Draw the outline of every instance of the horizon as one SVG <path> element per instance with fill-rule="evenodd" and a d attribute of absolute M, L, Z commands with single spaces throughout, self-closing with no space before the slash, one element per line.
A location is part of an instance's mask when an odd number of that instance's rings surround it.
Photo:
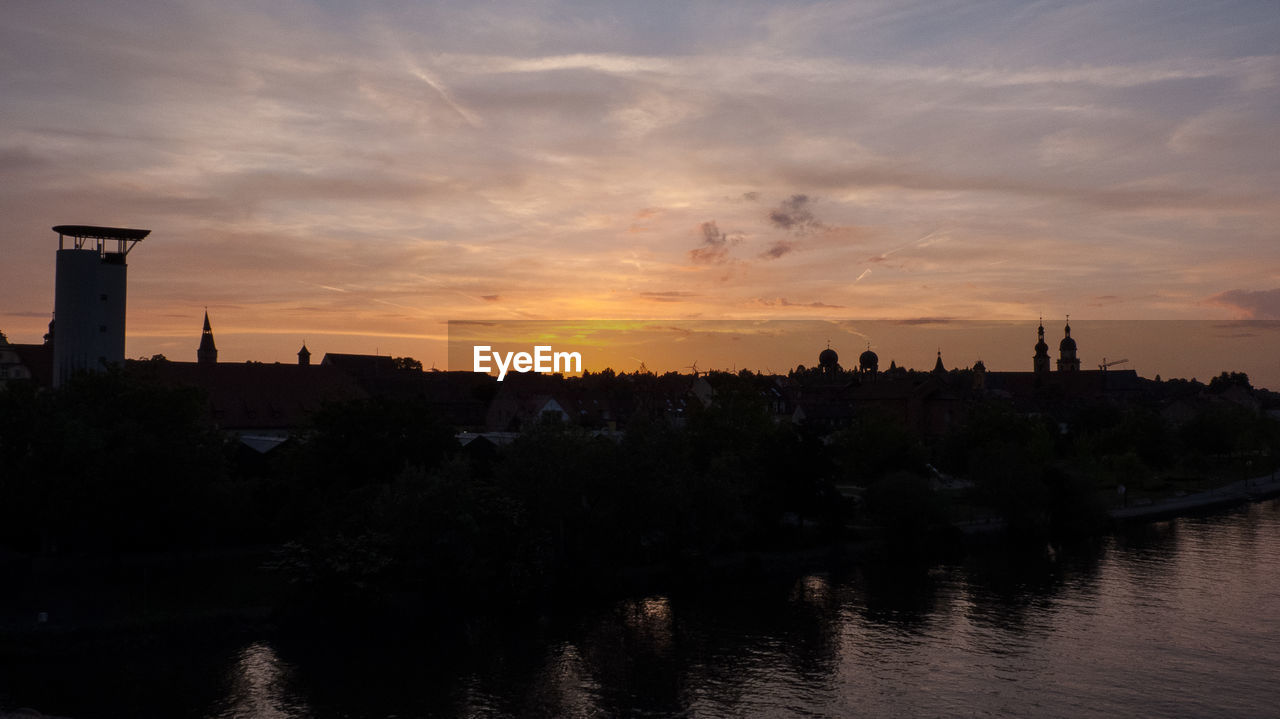
<path fill-rule="evenodd" d="M 942 346 L 946 366 L 969 366 L 982 354 L 990 370 L 1019 370 L 1041 316 L 1054 351 L 1065 314 L 1074 326 L 1109 321 L 1280 320 L 1280 199 L 1266 189 L 1276 186 L 1280 17 L 1269 2 L 1241 2 L 1156 13 L 1139 3 L 1086 4 L 693 3 L 661 8 L 611 4 L 334 6 L 293 0 L 272 5 L 127 2 L 81 7 L 45 2 L 11 8 L 0 21 L 5 107 L 0 119 L 0 210 L 8 220 L 0 276 L 0 327 L 13 343 L 39 343 L 53 311 L 55 224 L 147 227 L 151 234 L 131 256 L 126 356 L 193 360 L 206 307 L 225 361 L 291 361 L 304 340 L 313 351 L 407 356 L 445 367 L 449 321 L 812 321 L 817 322 L 1010 321 L 1031 326 L 1031 339 Z M 1245 370 L 1258 386 L 1280 387 L 1280 363 L 1259 358 L 1276 345 L 1267 334 L 1175 349 L 1187 379 Z M 1084 368 L 1125 356 L 1143 376 L 1179 377 L 1119 338 L 1080 336 Z M 934 356 L 906 340 L 886 343 L 881 361 L 928 369 Z M 741 362 L 761 371 L 780 360 L 765 351 Z M 790 366 L 813 363 L 807 344 Z M 855 358 L 863 346 L 847 343 L 840 355 Z"/>
<path fill-rule="evenodd" d="M 554 349 L 580 352 L 583 372 L 611 371 L 629 374 L 644 369 L 655 374 L 690 374 L 696 364 L 698 373 L 747 371 L 781 377 L 800 367 L 817 367 L 819 352 L 829 347 L 838 353 L 841 367 L 855 369 L 864 348 L 876 352 L 881 373 L 894 364 L 906 370 L 929 372 L 940 355 L 946 370 L 968 370 L 980 359 L 989 372 L 1030 372 L 1036 326 L 1021 321 L 935 320 L 784 320 L 718 321 L 714 320 L 528 321 L 451 321 L 443 361 L 427 362 L 416 356 L 382 352 L 348 353 L 307 342 L 313 364 L 319 364 L 326 354 L 355 354 L 406 357 L 422 362 L 424 371 L 471 371 L 473 346 L 490 344 L 493 352 L 524 352 L 536 345 L 554 345 Z M 1274 390 L 1280 386 L 1280 364 L 1275 357 L 1280 346 L 1280 321 L 1102 321 L 1072 321 L 1072 337 L 1077 340 L 1081 370 L 1130 370 L 1147 379 L 1208 381 L 1222 373 L 1243 372 L 1255 388 Z M 297 349 L 287 357 L 229 357 L 215 323 L 213 330 L 220 364 L 295 364 Z M 1054 374 L 1062 327 L 1044 327 Z M 196 362 L 194 349 L 186 356 L 163 355 L 171 362 Z M 1220 364 L 1216 367 L 1203 362 L 1207 356 Z M 148 360 L 147 355 L 127 359 Z"/>

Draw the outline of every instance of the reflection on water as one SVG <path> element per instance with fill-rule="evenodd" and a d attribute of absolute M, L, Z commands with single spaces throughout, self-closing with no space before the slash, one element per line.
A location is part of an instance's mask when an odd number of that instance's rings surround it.
<path fill-rule="evenodd" d="M 222 719 L 286 719 L 311 715 L 311 711 L 305 702 L 286 693 L 286 689 L 290 668 L 282 663 L 273 647 L 263 641 L 255 641 L 240 651 L 234 664 L 229 668 L 225 708 L 216 708 L 213 715 Z"/>
<path fill-rule="evenodd" d="M 176 647 L 151 647 L 127 655 L 125 672 L 100 658 L 60 665 L 61 677 L 24 694 L 20 673 L 0 678 L 0 707 L 29 705 L 67 716 L 360 717 L 654 716 L 661 717 L 964 715 L 1027 716 L 1275 716 L 1272 684 L 1280 669 L 1280 505 L 1271 502 L 1232 514 L 1149 525 L 1105 539 L 1092 548 L 1038 548 L 981 552 L 956 565 L 894 567 L 880 565 L 633 598 L 570 611 L 541 625 L 502 632 L 458 646 L 392 636 L 354 643 L 251 638 L 230 646 L 200 644 L 196 660 L 174 669 Z M 160 687 L 153 698 L 123 689 L 125 679 Z M 57 690 L 85 690 L 81 700 L 62 701 Z"/>

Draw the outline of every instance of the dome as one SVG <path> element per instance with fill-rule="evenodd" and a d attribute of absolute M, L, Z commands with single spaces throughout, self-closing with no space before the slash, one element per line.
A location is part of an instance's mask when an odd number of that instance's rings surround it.
<path fill-rule="evenodd" d="M 1068 336 L 1063 339 L 1060 343 L 1060 351 L 1075 351 L 1077 347 L 1075 340 Z"/>
<path fill-rule="evenodd" d="M 859 362 L 861 366 L 873 366 L 878 364 L 878 356 L 872 350 L 868 349 L 862 353 L 859 358 Z"/>
<path fill-rule="evenodd" d="M 837 365 L 838 361 L 838 353 L 829 347 L 820 353 L 818 360 L 820 366 L 825 367 L 833 367 Z"/>

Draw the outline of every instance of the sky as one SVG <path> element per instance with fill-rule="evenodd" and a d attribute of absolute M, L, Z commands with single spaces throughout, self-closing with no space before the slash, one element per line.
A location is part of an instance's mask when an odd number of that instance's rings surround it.
<path fill-rule="evenodd" d="M 1020 320 L 923 319 L 889 320 L 753 320 L 455 321 L 449 324 L 448 369 L 483 370 L 494 376 L 517 374 L 516 353 L 534 354 L 542 346 L 543 371 L 575 374 L 574 370 L 599 371 L 608 367 L 628 372 L 643 369 L 680 372 L 748 369 L 781 375 L 798 366 L 815 367 L 827 346 L 837 351 L 840 367 L 858 369 L 864 350 L 872 350 L 879 371 L 895 366 L 931 371 L 939 359 L 947 370 L 972 368 L 979 361 L 990 370 L 1031 372 L 1038 325 Z M 1223 371 L 1244 372 L 1255 387 L 1280 388 L 1280 320 L 1072 320 L 1070 329 L 1082 370 L 1131 370 L 1146 378 L 1182 378 L 1208 382 Z M 1065 324 L 1048 322 L 1044 332 L 1053 369 L 1059 356 Z M 577 352 L 580 359 L 556 365 L 555 353 Z"/>
<path fill-rule="evenodd" d="M 1053 344 L 1061 320 L 1280 320 L 1280 4 L 1263 2 L 946 2 L 307 2 L 74 2 L 10 0 L 0 18 L 0 328 L 14 342 L 39 342 L 52 312 L 56 224 L 144 227 L 153 233 L 130 254 L 127 354 L 193 361 L 207 307 L 223 361 L 293 361 L 297 350 L 405 355 L 444 366 L 448 320 L 1003 319 L 1035 324 L 1044 315 Z"/>

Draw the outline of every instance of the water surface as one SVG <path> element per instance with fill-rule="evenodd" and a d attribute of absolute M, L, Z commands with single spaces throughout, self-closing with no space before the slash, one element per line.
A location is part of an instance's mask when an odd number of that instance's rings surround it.
<path fill-rule="evenodd" d="M 74 656 L 6 663 L 0 682 L 0 708 L 27 706 L 67 717 L 493 717 L 1118 716 L 1276 717 L 1275 681 L 1280 675 L 1280 502 L 1272 501 L 1227 514 L 1169 521 L 1107 537 L 1090 549 L 983 550 L 954 565 L 890 567 L 877 565 L 600 602 L 522 628 L 477 633 L 469 642 L 443 644 L 410 637 L 331 642 L 322 634 L 306 640 L 252 636 L 177 636 L 132 645 L 92 646 Z"/>

